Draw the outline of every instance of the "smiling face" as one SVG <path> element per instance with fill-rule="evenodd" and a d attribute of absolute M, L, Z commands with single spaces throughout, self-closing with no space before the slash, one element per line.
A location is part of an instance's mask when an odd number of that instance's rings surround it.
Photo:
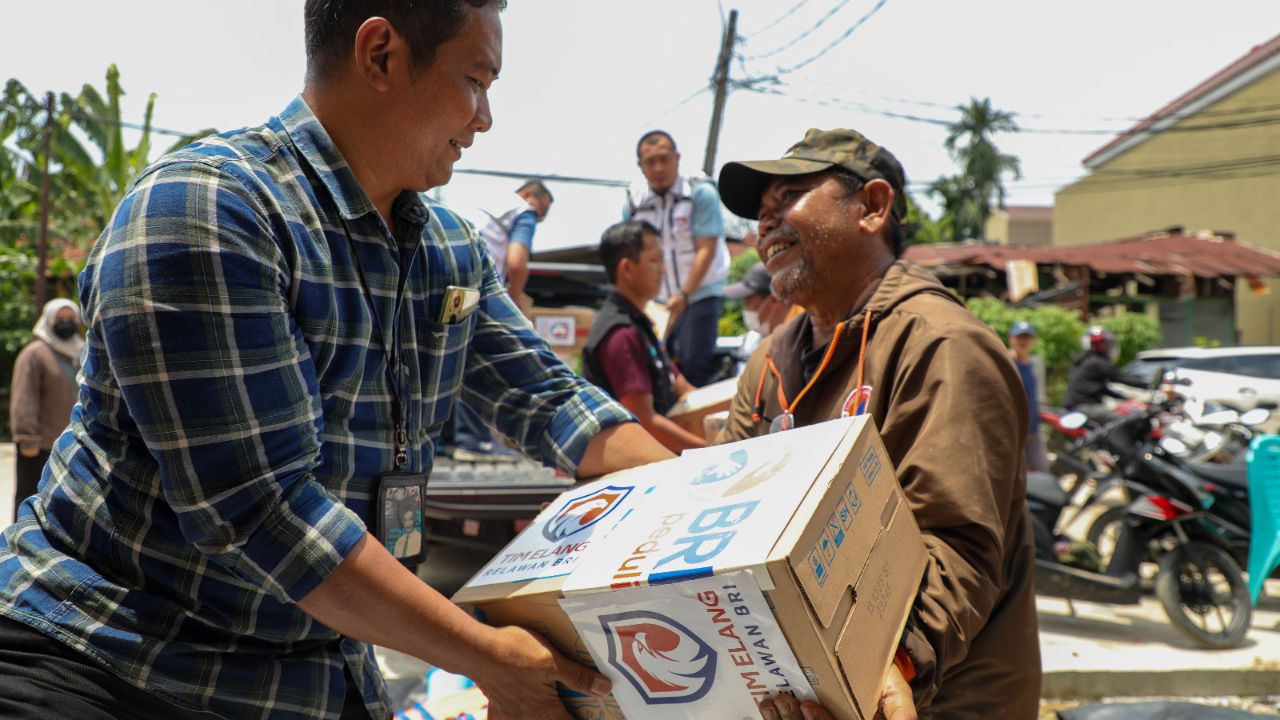
<path fill-rule="evenodd" d="M 850 265 L 857 262 L 861 236 L 858 225 L 863 211 L 858 195 L 848 196 L 844 186 L 827 171 L 799 176 L 777 176 L 771 180 L 762 197 L 759 217 L 760 249 L 770 275 L 773 293 L 790 303 L 808 307 L 827 298 L 845 295 L 841 288 L 845 283 Z"/>
<path fill-rule="evenodd" d="M 488 131 L 492 124 L 488 93 L 490 85 L 497 79 L 502 59 L 502 31 L 497 6 L 491 3 L 481 8 L 467 7 L 468 19 L 460 34 L 439 46 L 433 62 L 426 68 L 406 73 L 394 88 L 395 97 L 387 104 L 393 120 L 394 136 L 385 138 L 390 155 L 397 158 L 397 174 L 405 179 L 403 186 L 416 191 L 423 191 L 446 184 L 452 176 L 453 166 L 472 143 L 476 134 Z"/>

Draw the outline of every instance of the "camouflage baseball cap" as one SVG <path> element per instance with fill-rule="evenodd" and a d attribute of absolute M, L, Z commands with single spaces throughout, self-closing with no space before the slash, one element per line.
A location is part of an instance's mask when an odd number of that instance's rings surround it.
<path fill-rule="evenodd" d="M 888 150 L 874 143 L 858 132 L 848 129 L 821 130 L 809 129 L 802 140 L 791 147 L 780 160 L 729 162 L 721 170 L 718 183 L 723 203 L 731 212 L 748 219 L 757 219 L 762 196 L 773 176 L 809 174 L 835 167 L 844 168 L 866 181 L 879 178 L 888 182 L 895 192 L 894 215 L 902 222 L 906 217 L 905 173 L 900 163 Z"/>

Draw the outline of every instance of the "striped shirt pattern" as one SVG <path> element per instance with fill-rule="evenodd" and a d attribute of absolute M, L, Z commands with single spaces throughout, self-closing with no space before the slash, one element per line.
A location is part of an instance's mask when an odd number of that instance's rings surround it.
<path fill-rule="evenodd" d="M 139 685 L 185 708 L 229 718 L 336 718 L 342 706 L 344 663 L 350 670 L 373 718 L 388 716 L 386 693 L 369 647 L 341 636 L 309 618 L 295 605 L 329 575 L 366 532 L 376 475 L 394 468 L 392 386 L 403 393 L 412 469 L 429 473 L 437 436 L 459 397 L 534 457 L 572 473 L 592 435 L 631 416 L 557 360 L 509 299 L 474 228 L 432 201 L 406 191 L 393 204 L 395 233 L 390 231 L 301 97 L 264 125 L 206 139 L 158 160 L 132 187 L 94 248 L 79 282 L 88 331 L 78 404 L 56 445 L 37 495 L 20 504 L 17 521 L 0 536 L 0 614 L 52 635 Z M 478 288 L 482 299 L 476 312 L 456 324 L 438 322 L 448 286 Z M 402 349 L 391 384 L 382 339 L 399 332 Z"/>

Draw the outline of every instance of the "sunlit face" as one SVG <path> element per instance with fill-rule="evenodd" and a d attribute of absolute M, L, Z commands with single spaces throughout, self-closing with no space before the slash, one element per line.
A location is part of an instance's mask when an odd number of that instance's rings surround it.
<path fill-rule="evenodd" d="M 863 210 L 857 196 L 848 197 L 844 187 L 832 174 L 822 172 L 797 176 L 780 176 L 773 178 L 763 194 L 759 214 L 760 251 L 772 280 L 771 287 L 774 294 L 789 303 L 807 306 L 842 294 L 841 285 L 845 284 L 851 268 L 859 262 L 858 241 L 860 234 L 858 226 Z"/>
<path fill-rule="evenodd" d="M 665 138 L 658 136 L 653 141 L 642 144 L 640 148 L 638 164 L 650 188 L 659 192 L 664 192 L 673 186 L 678 175 L 678 168 L 680 156 L 674 149 L 669 141 Z"/>
<path fill-rule="evenodd" d="M 624 259 L 623 262 L 628 264 L 627 281 L 635 294 L 646 299 L 652 299 L 660 293 L 664 269 L 660 238 L 651 232 L 644 232 L 644 245 L 636 260 Z"/>
<path fill-rule="evenodd" d="M 462 32 L 439 47 L 431 65 L 414 73 L 400 88 L 400 96 L 391 104 L 397 116 L 394 126 L 400 130 L 399 137 L 392 139 L 409 189 L 423 191 L 446 184 L 451 178 L 454 163 L 461 159 L 463 150 L 472 144 L 476 134 L 488 131 L 492 124 L 488 93 L 491 84 L 497 79 L 502 59 L 502 30 L 497 7 L 492 3 L 480 8 L 467 6 L 468 19 Z"/>

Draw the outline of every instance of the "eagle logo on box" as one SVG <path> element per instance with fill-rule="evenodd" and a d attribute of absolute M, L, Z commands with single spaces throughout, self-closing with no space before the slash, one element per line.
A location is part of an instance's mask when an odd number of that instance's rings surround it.
<path fill-rule="evenodd" d="M 713 648 L 674 619 L 652 611 L 631 611 L 599 617 L 608 645 L 608 663 L 628 681 L 647 704 L 668 704 L 693 702 L 705 696 L 713 685 L 717 667 L 717 656 Z"/>
<path fill-rule="evenodd" d="M 542 534 L 549 541 L 555 543 L 592 527 L 618 507 L 634 488 L 630 486 L 610 486 L 567 500 L 564 505 L 542 528 Z"/>

